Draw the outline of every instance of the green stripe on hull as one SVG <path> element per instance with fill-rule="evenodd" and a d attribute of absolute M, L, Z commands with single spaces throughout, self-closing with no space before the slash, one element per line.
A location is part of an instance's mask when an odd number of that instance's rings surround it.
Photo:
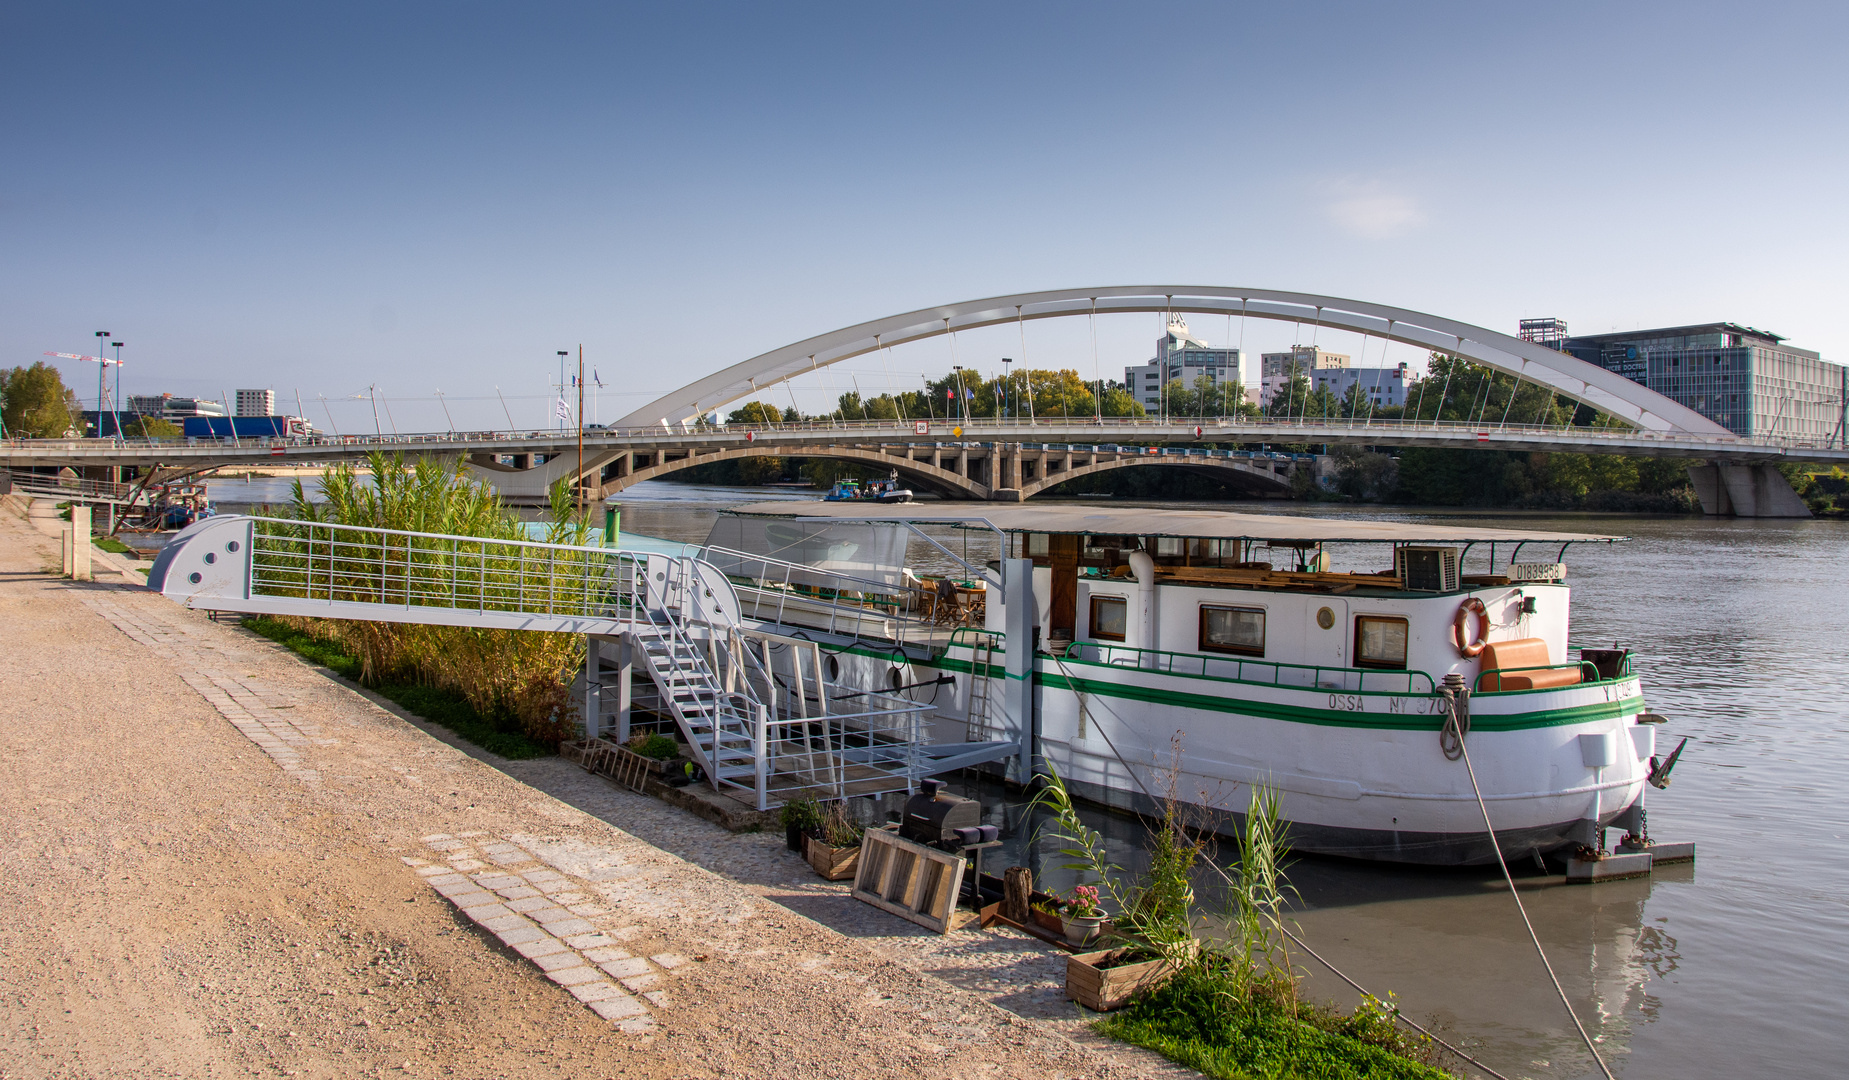
<path fill-rule="evenodd" d="M 1053 689 L 1140 702 L 1311 725 L 1376 730 L 1439 731 L 1444 717 L 1432 714 L 1382 714 L 1332 709 L 1320 709 L 1260 700 L 1194 693 L 1037 671 L 1036 684 Z M 1472 731 L 1513 731 L 1591 723 L 1634 715 L 1645 709 L 1641 694 L 1614 701 L 1515 713 L 1472 713 Z M 1002 678 L 1006 675 L 1001 664 L 979 665 L 945 655 L 931 661 L 911 661 L 921 667 Z M 1429 696 L 1370 692 L 1335 691 L 1339 696 L 1430 701 Z M 850 647 L 839 651 L 888 660 L 892 654 Z M 1210 680 L 1226 687 L 1253 685 L 1229 680 Z M 1083 661 L 1066 661 L 1066 667 L 1090 666 Z M 1194 679 L 1199 676 L 1177 675 L 1165 677 Z M 1550 691 L 1516 691 L 1520 694 L 1544 693 Z M 1324 692 L 1303 687 L 1306 692 Z"/>

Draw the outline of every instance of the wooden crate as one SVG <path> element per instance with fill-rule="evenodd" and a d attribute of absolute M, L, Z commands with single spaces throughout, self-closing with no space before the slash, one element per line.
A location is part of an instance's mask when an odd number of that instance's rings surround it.
<path fill-rule="evenodd" d="M 841 881 L 856 878 L 861 850 L 860 846 L 836 848 L 812 837 L 805 837 L 806 856 L 812 867 L 823 878 L 830 881 Z"/>
<path fill-rule="evenodd" d="M 1173 973 L 1166 960 L 1159 959 L 1112 967 L 1100 967 L 1127 953 L 1126 949 L 1111 949 L 1072 955 L 1068 959 L 1066 985 L 1068 998 L 1094 1011 L 1111 1011 L 1122 1007 L 1138 992 L 1160 985 Z"/>
<path fill-rule="evenodd" d="M 941 933 L 950 932 L 967 861 L 962 857 L 900 838 L 895 830 L 869 830 L 863 838 L 852 894 L 858 899 Z"/>

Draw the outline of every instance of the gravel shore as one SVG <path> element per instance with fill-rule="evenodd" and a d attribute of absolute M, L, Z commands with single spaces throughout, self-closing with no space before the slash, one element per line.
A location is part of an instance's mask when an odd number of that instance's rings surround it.
<path fill-rule="evenodd" d="M 0 821 L 0 1078 L 133 1076 L 1114 1077 L 1194 1075 L 1089 1036 L 1054 987 L 1064 959 L 1020 937 L 986 934 L 926 935 L 821 883 L 769 836 L 735 837 L 673 808 L 620 790 L 557 759 L 509 764 L 454 745 L 252 634 L 182 609 L 109 570 L 91 584 L 58 580 L 54 520 L 6 499 L 0 527 Z"/>

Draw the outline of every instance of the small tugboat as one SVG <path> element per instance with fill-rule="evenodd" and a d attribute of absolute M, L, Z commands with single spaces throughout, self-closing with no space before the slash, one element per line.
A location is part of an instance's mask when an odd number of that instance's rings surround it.
<path fill-rule="evenodd" d="M 864 481 L 849 478 L 838 480 L 823 500 L 830 502 L 872 502 L 886 504 L 908 503 L 913 501 L 914 496 L 911 490 L 900 487 L 897 473 L 894 469 L 888 479 Z"/>

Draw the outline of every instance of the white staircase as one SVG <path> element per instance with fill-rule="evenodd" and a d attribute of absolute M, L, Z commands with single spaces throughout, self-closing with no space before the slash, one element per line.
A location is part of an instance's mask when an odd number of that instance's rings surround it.
<path fill-rule="evenodd" d="M 712 639 L 698 640 L 670 613 L 649 613 L 654 617 L 648 622 L 638 621 L 633 633 L 643 664 L 702 770 L 714 785 L 756 790 L 765 766 L 757 717 L 763 708 L 748 691 L 727 690 L 710 662 Z"/>

